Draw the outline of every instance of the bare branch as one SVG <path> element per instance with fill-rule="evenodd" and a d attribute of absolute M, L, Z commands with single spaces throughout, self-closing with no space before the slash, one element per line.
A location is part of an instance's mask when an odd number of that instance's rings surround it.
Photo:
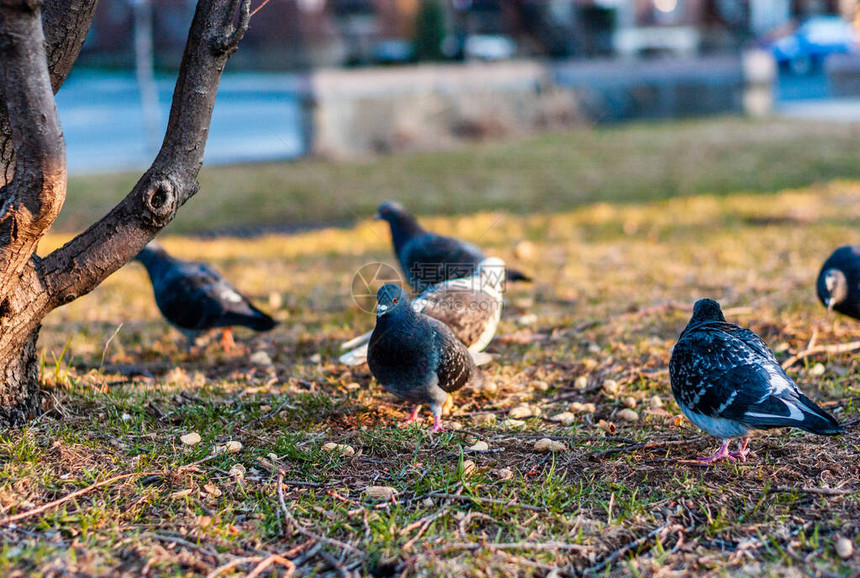
<path fill-rule="evenodd" d="M 45 39 L 45 46 L 53 91 L 57 92 L 63 83 L 77 58 L 90 26 L 98 0 L 46 0 L 42 9 L 42 20 Z M 0 186 L 11 182 L 14 170 L 14 151 L 11 132 L 5 108 L 0 102 Z"/>
<path fill-rule="evenodd" d="M 169 121 L 162 146 L 150 169 L 144 174 L 129 195 L 97 223 L 39 263 L 39 273 L 50 295 L 48 308 L 52 309 L 90 291 L 105 278 L 127 262 L 163 227 L 172 220 L 176 212 L 198 189 L 197 178 L 200 168 L 219 81 L 228 57 L 247 28 L 248 18 L 243 16 L 249 9 L 249 0 L 200 0 L 197 6 L 175 88 Z M 238 25 L 232 24 L 240 11 Z"/>
<path fill-rule="evenodd" d="M 4 96 L 17 163 L 12 181 L 0 191 L 3 203 L 0 209 L 0 269 L 3 273 L 0 283 L 0 301 L 4 300 L 17 283 L 24 266 L 29 263 L 39 240 L 57 216 L 65 198 L 66 184 L 65 148 L 48 72 L 38 0 L 1 0 L 0 5 L 0 89 Z"/>

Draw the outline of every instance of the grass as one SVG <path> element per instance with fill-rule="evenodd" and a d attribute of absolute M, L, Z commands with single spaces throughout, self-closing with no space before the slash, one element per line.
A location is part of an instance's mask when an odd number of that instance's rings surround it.
<path fill-rule="evenodd" d="M 804 348 L 816 332 L 818 344 L 856 341 L 860 328 L 852 319 L 828 318 L 813 293 L 819 265 L 832 249 L 852 238 L 860 215 L 860 181 L 831 181 L 792 189 L 770 190 L 781 177 L 720 168 L 729 179 L 750 179 L 749 185 L 672 196 L 646 186 L 600 202 L 555 200 L 533 213 L 531 191 L 490 212 L 425 219 L 432 229 L 468 238 L 535 276 L 535 285 L 509 285 L 503 321 L 490 350 L 500 358 L 485 371 L 498 390 L 459 392 L 444 434 L 430 435 L 427 424 L 399 428 L 409 409 L 379 389 L 365 367 L 348 369 L 335 363 L 339 343 L 373 326 L 373 318 L 356 307 L 348 293 L 353 273 L 367 261 L 393 262 L 384 225 L 363 219 L 352 226 L 242 239 L 167 237 L 166 248 L 184 258 L 209 260 L 282 322 L 271 334 L 238 333 L 245 352 L 224 353 L 216 345 L 187 354 L 180 337 L 159 318 L 142 267 L 127 266 L 90 294 L 46 318 L 41 337 L 46 414 L 28 427 L 0 434 L 0 575 L 203 575 L 246 557 L 225 575 L 244 576 L 271 553 L 287 556 L 301 575 L 568 575 L 592 569 L 598 574 L 852 575 L 858 559 L 841 560 L 833 545 L 843 536 L 858 542 L 860 496 L 857 429 L 839 438 L 817 438 L 800 432 L 774 431 L 753 440 L 748 462 L 705 468 L 683 462 L 718 445 L 681 418 L 668 388 L 669 353 L 697 297 L 712 296 L 724 303 L 729 319 L 758 331 L 783 359 Z M 482 145 L 454 153 L 385 158 L 354 165 L 305 164 L 217 169 L 243 183 L 263 172 L 315 175 L 320 184 L 353 176 L 344 188 L 418 201 L 424 183 L 455 181 L 450 162 L 504 151 L 514 159 L 577 137 L 575 133 L 504 145 Z M 850 354 L 809 358 L 789 370 L 808 394 L 846 422 L 860 418 L 858 360 Z M 744 122 L 726 122 L 608 130 L 622 141 L 648 134 L 731 133 Z M 134 472 L 156 473 L 119 480 L 10 525 L 1 518 L 32 509 L 115 475 Z M 568 427 L 545 420 L 579 402 L 596 404 Z M 513 161 L 485 177 L 499 183 L 526 182 Z M 562 440 L 568 449 L 554 454 L 536 453 L 533 443 L 546 435 Z M 411 166 L 414 189 L 376 179 Z M 504 417 L 520 403 L 541 414 L 513 424 Z M 368 498 L 369 486 L 394 487 L 394 500 Z M 480 200 L 461 196 L 444 211 L 476 209 Z M 347 205 L 367 216 L 375 200 L 355 198 Z M 622 422 L 617 412 L 634 402 L 639 422 Z M 323 450 L 327 442 L 350 445 L 355 455 Z M 233 439 L 243 444 L 236 454 L 217 450 Z M 251 355 L 266 351 L 274 364 L 254 364 Z M 187 447 L 179 437 L 199 432 L 201 443 Z M 42 244 L 45 251 L 67 238 L 55 233 Z M 478 437 L 488 443 L 489 452 L 468 451 Z M 742 158 L 762 158 L 758 145 L 750 144 Z M 638 161 L 620 154 L 612 161 L 627 168 Z M 262 575 L 284 575 L 285 568 L 274 563 Z M 609 379 L 619 384 L 615 395 L 602 388 Z M 833 158 L 795 161 L 826 166 Z M 432 211 L 438 199 L 424 198 L 423 210 Z M 286 508 L 278 503 L 279 472 Z M 547 162 L 546 171 L 557 176 L 564 171 Z M 610 139 L 599 131 L 588 138 Z"/>
<path fill-rule="evenodd" d="M 380 202 L 394 197 L 421 214 L 465 214 L 494 209 L 523 215 L 538 212 L 567 211 L 576 206 L 596 202 L 631 203 L 702 194 L 724 195 L 747 191 L 770 192 L 857 175 L 856 143 L 860 140 L 860 124 L 813 123 L 784 120 L 749 121 L 740 119 L 718 119 L 664 124 L 646 123 L 623 127 L 544 134 L 525 141 L 482 144 L 445 152 L 391 156 L 337 164 L 320 161 L 229 167 L 204 167 L 201 177 L 201 193 L 193 198 L 170 230 L 175 234 L 241 230 L 263 226 L 290 229 L 309 225 L 352 224 L 372 213 Z M 137 173 L 71 178 L 67 203 L 54 229 L 64 232 L 81 230 L 130 191 Z"/>

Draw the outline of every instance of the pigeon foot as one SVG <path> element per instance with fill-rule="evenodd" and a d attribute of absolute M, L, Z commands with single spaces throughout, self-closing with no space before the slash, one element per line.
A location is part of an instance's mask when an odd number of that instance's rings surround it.
<path fill-rule="evenodd" d="M 734 462 L 736 457 L 732 455 L 733 452 L 728 452 L 729 440 L 724 440 L 716 453 L 709 457 L 703 457 L 697 458 L 697 461 L 704 464 L 713 464 L 723 460 Z"/>

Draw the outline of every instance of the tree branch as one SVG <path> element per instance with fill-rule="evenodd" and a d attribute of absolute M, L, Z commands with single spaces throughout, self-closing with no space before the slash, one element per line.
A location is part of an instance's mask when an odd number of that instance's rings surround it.
<path fill-rule="evenodd" d="M 197 5 L 174 93 L 170 117 L 162 146 L 150 169 L 143 175 L 129 195 L 97 223 L 37 264 L 42 279 L 50 295 L 48 308 L 52 309 L 89 292 L 105 278 L 127 262 L 162 228 L 172 220 L 178 210 L 198 189 L 197 177 L 202 164 L 203 154 L 219 81 L 228 58 L 247 29 L 248 19 L 244 16 L 249 10 L 250 0 L 200 0 Z"/>
<path fill-rule="evenodd" d="M 97 4 L 97 0 L 45 0 L 42 10 L 42 20 L 46 52 L 53 91 L 56 93 L 62 85 L 78 56 L 89 29 Z M 7 184 L 12 180 L 14 168 L 14 151 L 11 130 L 5 108 L 2 103 L 3 97 L 0 93 L 0 186 Z"/>
<path fill-rule="evenodd" d="M 47 66 L 39 0 L 0 0 L 0 89 L 4 97 L 17 162 L 12 180 L 0 192 L 0 272 L 0 303 L 17 285 L 19 276 L 32 257 L 39 240 L 57 216 L 65 198 L 66 184 L 65 148 Z"/>

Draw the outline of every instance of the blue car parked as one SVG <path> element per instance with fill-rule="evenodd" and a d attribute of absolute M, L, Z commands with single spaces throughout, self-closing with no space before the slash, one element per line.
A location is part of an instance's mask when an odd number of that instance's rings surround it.
<path fill-rule="evenodd" d="M 853 25 L 837 16 L 819 16 L 811 18 L 800 25 L 793 34 L 774 41 L 770 46 L 778 64 L 799 75 L 804 75 L 819 67 L 828 55 L 836 53 L 858 53 L 858 37 Z"/>

